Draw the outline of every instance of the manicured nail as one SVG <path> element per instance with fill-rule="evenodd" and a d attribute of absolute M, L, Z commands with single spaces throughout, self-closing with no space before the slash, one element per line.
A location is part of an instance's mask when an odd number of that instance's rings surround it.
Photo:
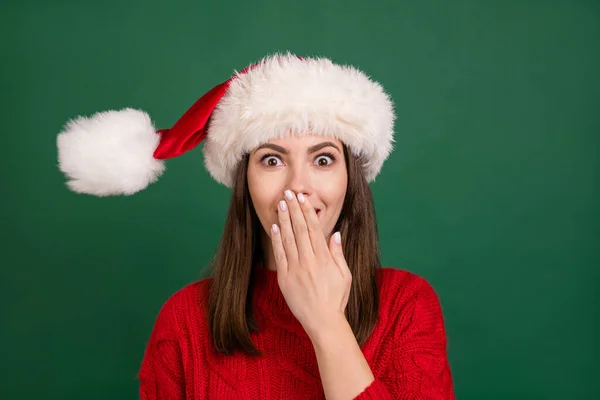
<path fill-rule="evenodd" d="M 281 200 L 279 204 L 282 211 L 286 211 L 287 209 L 287 205 L 285 201 Z"/>
<path fill-rule="evenodd" d="M 302 204 L 304 204 L 305 200 L 304 195 L 302 193 L 298 193 L 297 197 L 299 202 Z"/>
<path fill-rule="evenodd" d="M 279 229 L 277 225 L 278 224 L 273 224 L 272 226 L 272 230 L 273 234 L 278 234 L 279 230 Z"/>
<path fill-rule="evenodd" d="M 287 199 L 288 200 L 293 200 L 293 194 L 291 190 L 286 190 L 285 192 L 285 196 Z"/>
<path fill-rule="evenodd" d="M 336 232 L 334 235 L 334 242 L 338 244 L 341 244 L 341 236 L 340 232 Z"/>

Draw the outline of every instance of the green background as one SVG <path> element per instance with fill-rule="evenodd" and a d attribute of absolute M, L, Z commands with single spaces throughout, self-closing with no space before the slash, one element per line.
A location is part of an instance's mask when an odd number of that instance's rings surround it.
<path fill-rule="evenodd" d="M 197 98 L 234 72 L 270 53 L 289 50 L 300 55 L 325 55 L 337 62 L 357 65 L 383 84 L 395 101 L 398 114 L 395 150 L 372 187 L 379 222 L 383 264 L 416 272 L 430 281 L 440 295 L 446 319 L 450 359 L 458 399 L 600 399 L 599 231 L 600 35 L 600 3 L 596 1 L 316 1 L 51 1 L 2 1 L 0 17 L 1 49 L 1 256 L 0 399 L 137 399 L 137 370 L 158 309 L 170 294 L 200 277 L 220 238 L 230 191 L 214 182 L 204 168 L 200 148 L 169 162 L 161 180 L 136 196 L 99 199 L 69 192 L 57 167 L 56 136 L 70 117 L 129 106 L 147 110 L 159 128 L 170 127 Z"/>

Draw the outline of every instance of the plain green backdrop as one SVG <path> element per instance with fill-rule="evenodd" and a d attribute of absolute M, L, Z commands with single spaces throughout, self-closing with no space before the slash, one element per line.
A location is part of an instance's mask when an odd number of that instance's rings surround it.
<path fill-rule="evenodd" d="M 229 190 L 213 181 L 204 168 L 200 148 L 167 163 L 167 171 L 158 183 L 132 197 L 98 198 L 70 193 L 57 166 L 56 136 L 71 117 L 128 106 L 147 110 L 159 128 L 170 127 L 197 98 L 238 70 L 268 54 L 288 50 L 304 56 L 324 55 L 339 63 L 356 65 L 381 82 L 394 99 L 398 115 L 395 150 L 371 187 L 375 198 L 384 265 L 414 271 L 429 280 L 440 296 L 446 320 L 451 364 L 458 399 L 599 399 L 600 314 L 599 144 L 600 124 L 600 5 L 599 1 L 358 1 L 324 0 L 286 1 L 133 1 L 4 0 L 0 6 L 1 82 L 1 256 L 0 399 L 137 399 L 135 378 L 152 325 L 162 303 L 182 286 L 199 279 L 219 240 L 229 200 Z"/>

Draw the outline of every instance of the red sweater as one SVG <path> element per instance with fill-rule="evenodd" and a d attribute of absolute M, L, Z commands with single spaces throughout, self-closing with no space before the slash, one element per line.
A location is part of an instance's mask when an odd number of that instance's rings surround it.
<path fill-rule="evenodd" d="M 159 314 L 146 349 L 139 374 L 141 400 L 208 399 L 325 399 L 315 354 L 310 340 L 300 324 L 289 309 L 278 286 L 276 272 L 258 268 L 259 273 L 255 293 L 255 316 L 262 331 L 251 334 L 254 345 L 263 352 L 263 356 L 253 358 L 237 352 L 231 356 L 220 355 L 211 347 L 206 314 L 207 290 L 212 280 L 208 278 L 184 287 L 167 300 Z M 379 276 L 381 287 L 380 294 L 381 314 L 372 334 L 361 348 L 376 380 L 354 400 L 381 399 L 454 399 L 452 380 L 446 350 L 446 337 L 440 304 L 432 287 L 423 279 L 409 272 L 381 267 Z"/>

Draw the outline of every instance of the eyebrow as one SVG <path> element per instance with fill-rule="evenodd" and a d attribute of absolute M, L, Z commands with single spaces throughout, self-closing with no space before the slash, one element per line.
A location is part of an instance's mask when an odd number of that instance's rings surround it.
<path fill-rule="evenodd" d="M 259 146 L 255 151 L 256 152 L 264 148 L 269 148 L 279 152 L 286 155 L 290 153 L 288 150 L 278 145 L 270 143 L 266 143 Z M 328 141 L 327 142 L 323 142 L 313 146 L 309 147 L 308 152 L 313 153 L 325 147 L 331 146 L 335 148 L 340 153 L 339 147 L 332 142 Z"/>

